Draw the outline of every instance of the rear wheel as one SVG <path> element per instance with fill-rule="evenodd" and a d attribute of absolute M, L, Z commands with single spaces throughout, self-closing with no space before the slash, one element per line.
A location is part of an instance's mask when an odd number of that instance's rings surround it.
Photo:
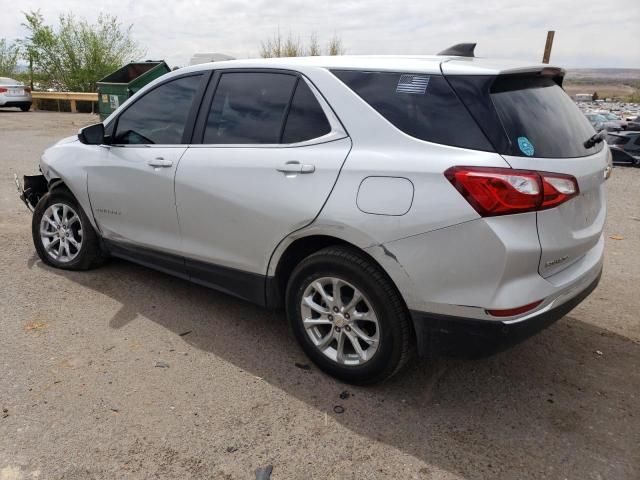
<path fill-rule="evenodd" d="M 31 106 L 31 104 L 25 104 L 18 107 L 24 112 L 26 112 L 30 110 Z"/>
<path fill-rule="evenodd" d="M 324 371 L 344 381 L 357 384 L 375 383 L 388 378 L 398 372 L 410 356 L 412 343 L 412 332 L 406 308 L 393 283 L 373 261 L 354 249 L 342 247 L 328 247 L 306 258 L 295 268 L 288 283 L 286 303 L 287 314 L 295 335 L 307 355 Z"/>
<path fill-rule="evenodd" d="M 36 250 L 40 258 L 44 263 L 58 268 L 72 270 L 86 270 L 99 264 L 104 258 L 100 249 L 98 238 L 89 220 L 80 206 L 72 195 L 65 190 L 54 191 L 44 195 L 40 200 L 35 208 L 32 222 L 32 236 Z"/>

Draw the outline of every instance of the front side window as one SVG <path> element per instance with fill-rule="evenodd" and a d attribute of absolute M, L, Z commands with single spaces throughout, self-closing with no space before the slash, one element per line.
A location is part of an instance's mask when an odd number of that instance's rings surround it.
<path fill-rule="evenodd" d="M 275 73 L 231 72 L 222 74 L 215 92 L 205 129 L 203 144 L 280 144 L 283 125 L 297 79 L 294 75 Z"/>
<path fill-rule="evenodd" d="M 181 144 L 187 118 L 203 75 L 198 74 L 169 81 L 152 90 L 127 108 L 117 119 L 116 131 L 112 140 L 112 144 Z"/>

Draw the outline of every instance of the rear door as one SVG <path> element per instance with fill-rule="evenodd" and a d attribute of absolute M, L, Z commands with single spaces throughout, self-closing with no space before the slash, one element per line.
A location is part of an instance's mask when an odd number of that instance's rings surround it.
<path fill-rule="evenodd" d="M 539 272 L 545 278 L 564 269 L 584 256 L 601 240 L 606 213 L 604 182 L 608 163 L 609 153 L 604 142 L 588 148 L 583 143 L 595 133 L 588 121 L 553 78 L 537 76 L 515 75 L 499 77 L 493 83 L 490 90 L 491 101 L 500 119 L 510 145 L 508 152 L 500 152 L 513 168 L 569 174 L 576 178 L 579 186 L 579 195 L 558 207 L 537 212 L 537 223 L 541 252 Z"/>
<path fill-rule="evenodd" d="M 222 70 L 212 81 L 211 90 L 205 98 L 194 136 L 203 140 L 199 146 L 194 141 L 181 160 L 176 176 L 176 200 L 182 239 L 182 248 L 193 280 L 223 288 L 219 283 L 234 276 L 230 269 L 264 275 L 271 254 L 279 242 L 291 232 L 310 223 L 320 211 L 330 192 L 351 146 L 350 140 L 328 106 L 310 82 L 297 73 L 269 70 Z"/>

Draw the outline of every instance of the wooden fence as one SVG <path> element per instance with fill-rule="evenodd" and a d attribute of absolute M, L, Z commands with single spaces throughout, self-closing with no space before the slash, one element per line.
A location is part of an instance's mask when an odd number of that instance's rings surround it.
<path fill-rule="evenodd" d="M 36 91 L 32 93 L 32 108 L 37 111 L 37 104 L 38 100 L 61 100 L 70 102 L 70 108 L 72 113 L 77 113 L 77 102 L 79 101 L 98 102 L 98 93 L 68 92 L 52 92 Z M 92 112 L 94 110 L 92 104 Z"/>

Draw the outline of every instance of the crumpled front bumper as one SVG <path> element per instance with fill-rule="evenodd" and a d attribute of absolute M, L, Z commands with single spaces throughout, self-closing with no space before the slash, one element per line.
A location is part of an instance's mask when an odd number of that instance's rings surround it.
<path fill-rule="evenodd" d="M 14 177 L 19 197 L 31 212 L 33 212 L 40 198 L 48 191 L 48 183 L 46 179 L 43 175 L 39 175 L 23 176 L 23 180 L 22 185 L 16 173 Z"/>

